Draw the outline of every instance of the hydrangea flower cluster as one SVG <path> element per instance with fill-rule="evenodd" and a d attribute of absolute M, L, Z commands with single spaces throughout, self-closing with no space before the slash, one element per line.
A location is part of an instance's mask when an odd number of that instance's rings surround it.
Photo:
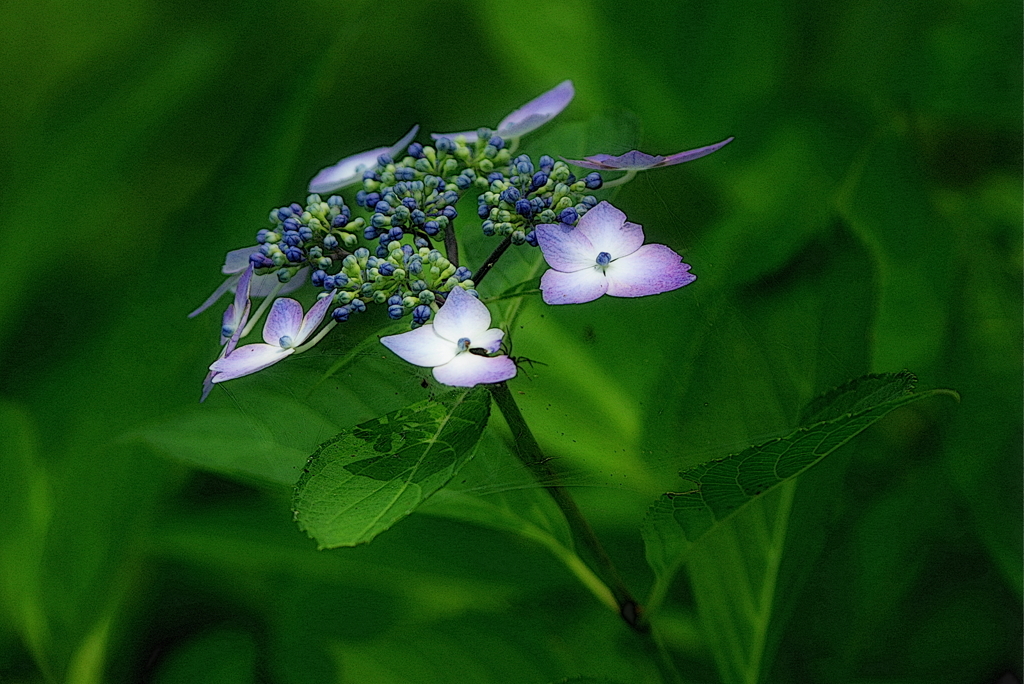
<path fill-rule="evenodd" d="M 490 314 L 475 288 L 510 245 L 539 247 L 550 268 L 539 281 L 543 299 L 548 304 L 584 303 L 602 296 L 637 297 L 675 290 L 695 280 L 677 253 L 663 245 L 645 245 L 642 227 L 627 221 L 624 213 L 591 193 L 626 181 L 639 170 L 677 164 L 712 153 L 732 140 L 663 157 L 633 151 L 618 157 L 600 154 L 574 161 L 514 154 L 520 139 L 560 113 L 574 97 L 572 82 L 566 81 L 509 114 L 494 130 L 432 135 L 433 144 L 416 143 L 417 125 L 395 144 L 347 157 L 315 174 L 306 201 L 272 209 L 268 227 L 256 232 L 256 245 L 228 252 L 222 271 L 227 278 L 190 317 L 203 312 L 229 291 L 236 293 L 222 320 L 220 357 L 212 364 L 204 386 L 203 399 L 214 384 L 254 373 L 315 345 L 336 325 L 374 305 L 382 305 L 391 319 L 411 318 L 411 332 L 381 338 L 383 344 L 408 362 L 431 368 L 438 382 L 456 386 L 501 382 L 516 375 L 516 364 L 499 350 L 503 332 L 490 326 Z M 460 264 L 455 224 L 463 196 L 476 195 L 478 221 L 484 235 L 502 238 L 491 257 L 474 273 Z M 268 310 L 261 343 L 238 345 Z M 316 301 L 304 315 L 300 302 L 282 295 L 310 289 Z M 598 171 L 620 171 L 627 175 L 606 184 Z M 357 185 L 351 206 L 337 192 Z M 568 165 L 597 170 L 577 178 Z M 254 311 L 250 298 L 264 299 Z"/>

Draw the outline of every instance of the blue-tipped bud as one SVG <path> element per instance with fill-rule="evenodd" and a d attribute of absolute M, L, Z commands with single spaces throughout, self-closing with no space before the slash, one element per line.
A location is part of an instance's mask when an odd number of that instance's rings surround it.
<path fill-rule="evenodd" d="M 487 173 L 486 177 L 488 182 L 492 183 L 495 181 L 505 181 L 505 176 L 501 172 L 496 171 Z"/>
<path fill-rule="evenodd" d="M 459 189 L 465 190 L 472 186 L 473 180 L 467 176 L 463 175 L 458 175 L 454 180 L 454 182 Z"/>
<path fill-rule="evenodd" d="M 328 206 L 333 207 L 344 208 L 345 206 L 344 201 L 342 197 L 338 195 L 331 195 L 327 201 Z"/>
<path fill-rule="evenodd" d="M 600 252 L 596 260 L 597 265 L 603 267 L 601 268 L 607 267 L 611 260 L 611 255 L 607 252 Z"/>
<path fill-rule="evenodd" d="M 351 312 L 348 306 L 343 306 L 337 308 L 333 310 L 332 315 L 333 320 L 338 322 L 342 322 L 347 321 Z"/>
<path fill-rule="evenodd" d="M 548 173 L 543 171 L 539 171 L 533 175 L 531 179 L 531 187 L 534 189 L 542 187 L 547 183 L 549 178 Z"/>
<path fill-rule="evenodd" d="M 423 156 L 423 145 L 418 142 L 412 142 L 407 149 L 407 154 L 417 159 L 422 158 Z"/>
<path fill-rule="evenodd" d="M 256 239 L 258 244 L 264 244 L 267 240 L 268 235 L 273 232 L 267 229 L 262 229 L 257 232 Z"/>
<path fill-rule="evenodd" d="M 293 214 L 297 216 L 301 216 L 304 211 L 303 207 L 297 203 L 292 202 L 289 206 Z"/>
<path fill-rule="evenodd" d="M 579 218 L 579 216 L 575 208 L 570 207 L 563 210 L 558 216 L 558 220 L 562 223 L 571 225 L 575 225 Z"/>
<path fill-rule="evenodd" d="M 293 212 L 291 207 L 286 206 L 280 208 L 277 210 L 278 216 L 282 221 L 292 216 Z M 301 214 L 301 207 L 299 212 Z"/>
<path fill-rule="evenodd" d="M 554 162 L 553 158 L 548 155 L 542 155 L 539 160 L 539 166 L 540 170 L 546 172 L 550 172 L 554 166 Z"/>
<path fill-rule="evenodd" d="M 405 167 L 395 169 L 394 175 L 397 181 L 410 181 L 415 179 L 416 173 L 413 168 Z"/>
<path fill-rule="evenodd" d="M 533 247 L 538 247 L 538 242 L 537 238 L 536 231 L 531 231 L 525 235 L 526 243 Z"/>
<path fill-rule="evenodd" d="M 495 235 L 495 226 L 494 222 L 490 220 L 482 221 L 481 227 L 484 235 L 489 237 Z"/>
<path fill-rule="evenodd" d="M 414 324 L 419 326 L 425 324 L 430 318 L 432 313 L 430 307 L 425 305 L 420 305 L 413 308 L 412 315 Z"/>
<path fill-rule="evenodd" d="M 349 220 L 348 216 L 344 214 L 340 214 L 334 217 L 331 222 L 332 227 L 336 228 L 340 228 L 344 227 L 348 224 Z"/>
<path fill-rule="evenodd" d="M 403 298 L 399 295 L 393 295 L 387 299 L 387 303 L 389 306 L 400 305 L 402 304 L 402 300 Z"/>
<path fill-rule="evenodd" d="M 383 153 L 377 157 L 377 164 L 383 167 L 393 163 L 394 161 L 391 156 L 391 155 L 387 153 Z"/>
<path fill-rule="evenodd" d="M 387 311 L 390 318 L 396 320 L 400 319 L 404 314 L 404 308 L 401 304 L 389 306 Z"/>
<path fill-rule="evenodd" d="M 599 202 L 597 198 L 593 196 L 586 196 L 582 198 L 581 203 L 582 204 L 589 208 L 595 207 Z"/>
<path fill-rule="evenodd" d="M 471 278 L 472 274 L 468 268 L 464 267 L 460 267 L 456 269 L 454 276 L 461 282 Z"/>
<path fill-rule="evenodd" d="M 298 219 L 293 216 L 288 218 L 283 221 L 283 227 L 285 231 L 296 231 L 300 228 L 301 224 Z"/>
<path fill-rule="evenodd" d="M 290 247 L 285 251 L 285 255 L 289 262 L 296 263 L 303 261 L 305 256 L 303 251 L 297 247 Z"/>
<path fill-rule="evenodd" d="M 513 205 L 521 199 L 521 194 L 518 188 L 514 187 L 510 187 L 500 193 L 500 200 L 501 200 Z"/>
<path fill-rule="evenodd" d="M 363 232 L 364 239 L 369 240 L 375 239 L 378 233 L 377 229 L 371 225 L 365 228 Z"/>
<path fill-rule="evenodd" d="M 411 211 L 418 209 L 418 204 L 415 198 L 410 197 L 406 197 L 401 200 L 402 205 Z"/>
<path fill-rule="evenodd" d="M 324 286 L 327 275 L 324 271 L 318 269 L 312 273 L 311 278 L 311 282 L 314 287 L 320 287 Z"/>
<path fill-rule="evenodd" d="M 361 313 L 366 311 L 366 305 L 362 300 L 358 299 L 354 299 L 349 306 L 352 311 L 356 313 Z"/>
<path fill-rule="evenodd" d="M 488 145 L 492 146 L 499 150 L 503 149 L 505 146 L 505 140 L 499 136 L 495 135 L 488 140 Z"/>
<path fill-rule="evenodd" d="M 489 216 L 491 207 L 486 204 L 479 204 L 477 210 L 479 219 L 485 219 Z"/>
<path fill-rule="evenodd" d="M 596 190 L 601 188 L 603 184 L 603 180 L 599 173 L 594 172 L 587 175 L 584 179 L 587 189 L 592 190 Z"/>
<path fill-rule="evenodd" d="M 382 244 L 377 247 L 375 251 L 376 256 L 383 259 L 387 257 L 389 253 L 388 248 Z"/>
<path fill-rule="evenodd" d="M 427 240 L 421 237 L 416 237 L 414 241 L 416 248 L 429 248 L 430 244 Z"/>
<path fill-rule="evenodd" d="M 313 236 L 313 230 L 308 226 L 301 226 L 299 229 L 298 234 L 300 238 L 303 242 L 310 240 Z"/>
<path fill-rule="evenodd" d="M 413 224 L 417 226 L 421 226 L 425 223 L 426 219 L 426 215 L 422 210 L 418 209 L 413 209 L 410 213 L 410 219 Z"/>
<path fill-rule="evenodd" d="M 532 203 L 529 200 L 521 199 L 515 203 L 515 210 L 517 214 L 526 218 L 532 217 L 534 210 Z"/>
<path fill-rule="evenodd" d="M 454 141 L 446 137 L 439 138 L 435 143 L 437 151 L 449 154 L 454 153 L 457 147 Z"/>
<path fill-rule="evenodd" d="M 404 237 L 404 233 L 402 229 L 398 227 L 392 227 L 387 234 L 388 239 L 386 242 L 396 241 L 400 241 Z"/>
<path fill-rule="evenodd" d="M 323 244 L 326 249 L 333 249 L 337 247 L 339 243 L 338 239 L 333 235 L 326 235 L 323 241 Z"/>
<path fill-rule="evenodd" d="M 375 212 L 382 214 L 387 214 L 391 210 L 391 206 L 388 202 L 381 200 L 376 203 L 373 208 Z"/>
<path fill-rule="evenodd" d="M 389 262 L 385 262 L 378 265 L 378 270 L 380 274 L 385 276 L 389 276 L 393 275 L 395 270 L 395 266 Z"/>
<path fill-rule="evenodd" d="M 285 268 L 281 268 L 276 274 L 278 279 L 280 283 L 284 284 L 288 283 L 291 279 L 293 274 L 289 269 Z"/>
<path fill-rule="evenodd" d="M 436 235 L 440 230 L 440 224 L 436 221 L 427 221 L 424 225 L 424 232 L 431 236 Z"/>
<path fill-rule="evenodd" d="M 451 221 L 455 219 L 458 215 L 458 213 L 454 206 L 446 206 L 442 211 L 442 215 Z"/>

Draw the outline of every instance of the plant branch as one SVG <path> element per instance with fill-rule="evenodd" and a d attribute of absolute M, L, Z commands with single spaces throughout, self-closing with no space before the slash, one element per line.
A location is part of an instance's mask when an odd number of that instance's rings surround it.
<path fill-rule="evenodd" d="M 512 451 L 527 466 L 538 481 L 556 483 L 546 488 L 564 514 L 574 534 L 586 547 L 609 583 L 621 616 L 635 631 L 644 632 L 647 628 L 640 615 L 640 606 L 626 587 L 613 563 L 567 489 L 559 483 L 559 476 L 549 465 L 520 411 L 506 384 L 502 382 L 487 386 L 513 434 Z"/>
<path fill-rule="evenodd" d="M 477 287 L 484 277 L 497 262 L 501 256 L 505 253 L 511 244 L 511 238 L 506 236 L 502 241 L 488 257 L 477 272 L 473 274 L 472 280 Z"/>
<path fill-rule="evenodd" d="M 444 229 L 444 234 L 445 256 L 450 263 L 458 269 L 459 266 L 458 246 L 453 224 L 450 222 Z"/>

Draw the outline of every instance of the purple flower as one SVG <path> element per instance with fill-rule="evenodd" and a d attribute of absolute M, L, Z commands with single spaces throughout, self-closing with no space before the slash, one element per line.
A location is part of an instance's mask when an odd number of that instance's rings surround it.
<path fill-rule="evenodd" d="M 514 377 L 518 369 L 507 355 L 487 356 L 498 351 L 504 332 L 496 328 L 490 328 L 491 316 L 485 305 L 461 288 L 457 287 L 448 294 L 447 299 L 435 315 L 432 322 L 406 333 L 380 338 L 383 344 L 403 359 L 417 366 L 432 367 L 435 379 L 443 384 L 460 387 L 470 387 L 483 383 L 498 383 Z"/>
<path fill-rule="evenodd" d="M 415 125 L 405 136 L 392 146 L 378 148 L 347 157 L 334 164 L 319 171 L 310 182 L 308 190 L 312 193 L 319 193 L 332 192 L 359 182 L 364 171 L 375 166 L 380 155 L 385 154 L 393 156 L 403 151 L 413 139 L 419 130 L 419 126 Z"/>
<path fill-rule="evenodd" d="M 518 138 L 538 128 L 561 112 L 574 97 L 574 88 L 571 80 L 566 80 L 511 113 L 500 122 L 495 133 L 502 138 L 511 139 Z M 431 135 L 435 140 L 443 137 L 453 139 L 462 135 L 467 142 L 475 142 L 478 138 L 476 131 Z"/>
<path fill-rule="evenodd" d="M 282 360 L 293 353 L 313 333 L 324 317 L 333 300 L 333 293 L 316 301 L 304 317 L 301 304 L 295 300 L 286 298 L 274 300 L 263 330 L 264 344 L 251 344 L 233 350 L 212 364 L 209 369 L 214 372 L 212 383 L 223 382 L 256 372 Z"/>
<path fill-rule="evenodd" d="M 242 274 L 246 271 L 250 263 L 249 256 L 259 251 L 260 245 L 237 249 L 227 253 L 222 269 L 222 273 L 229 276 L 197 309 L 188 314 L 188 318 L 193 318 L 207 309 L 222 297 L 228 291 L 236 291 Z M 253 275 L 249 296 L 254 297 L 266 297 L 280 284 L 276 274 Z M 287 294 L 298 289 L 303 285 L 308 268 L 299 270 L 291 280 L 280 288 L 278 294 Z"/>
<path fill-rule="evenodd" d="M 587 157 L 583 160 L 564 159 L 569 163 L 580 167 L 602 171 L 637 171 L 668 166 L 694 160 L 712 153 L 723 147 L 735 138 L 730 137 L 722 141 L 711 145 L 666 156 L 654 156 L 634 150 L 619 156 L 600 154 Z"/>
<path fill-rule="evenodd" d="M 644 236 L 641 226 L 626 221 L 625 214 L 607 202 L 601 202 L 579 219 L 576 228 L 566 224 L 543 224 L 536 226 L 537 238 L 546 261 L 552 268 L 544 273 L 541 280 L 542 299 L 549 304 L 565 304 L 589 302 L 605 294 L 620 297 L 637 297 L 662 293 L 682 287 L 694 281 L 697 277 L 689 272 L 690 265 L 681 262 L 681 257 L 665 245 L 643 244 Z"/>
<path fill-rule="evenodd" d="M 235 348 L 248 319 L 250 312 L 250 286 L 253 273 L 253 269 L 251 265 L 241 276 L 236 289 L 234 300 L 228 307 L 222 318 L 221 341 L 223 348 L 219 358 L 223 358 L 232 352 Z M 210 370 L 204 380 L 200 402 L 205 401 L 213 387 L 216 371 Z"/>

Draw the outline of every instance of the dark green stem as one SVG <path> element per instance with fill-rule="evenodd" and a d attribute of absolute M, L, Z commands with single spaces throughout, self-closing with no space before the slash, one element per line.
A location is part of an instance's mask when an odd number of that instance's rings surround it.
<path fill-rule="evenodd" d="M 488 386 L 513 435 L 512 449 L 516 456 L 528 467 L 539 482 L 550 483 L 546 488 L 566 517 L 575 537 L 584 544 L 608 583 L 616 599 L 621 617 L 631 628 L 644 633 L 648 628 L 640 616 L 641 608 L 624 584 L 615 566 L 566 488 L 560 485 L 558 475 L 550 466 L 523 417 L 506 384 L 502 382 Z"/>
<path fill-rule="evenodd" d="M 453 224 L 450 222 L 444 229 L 444 235 L 445 255 L 448 261 L 458 269 L 459 264 L 458 247 Z"/>
<path fill-rule="evenodd" d="M 472 279 L 475 286 L 478 286 L 482 280 L 492 267 L 496 264 L 498 260 L 511 245 L 511 238 L 506 236 L 485 261 L 478 271 L 474 273 Z"/>

